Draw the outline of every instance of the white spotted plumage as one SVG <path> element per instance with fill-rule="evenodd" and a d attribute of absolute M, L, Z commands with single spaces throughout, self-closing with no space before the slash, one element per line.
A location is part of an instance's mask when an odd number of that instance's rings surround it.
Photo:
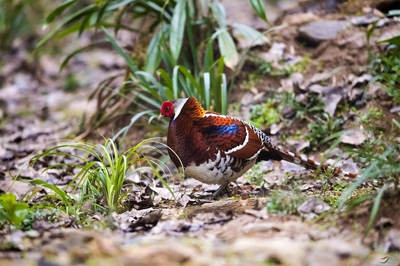
<path fill-rule="evenodd" d="M 220 151 L 218 151 L 215 160 L 207 160 L 206 162 L 199 165 L 192 163 L 185 168 L 184 172 L 186 176 L 194 178 L 204 183 L 210 184 L 214 184 L 225 185 L 237 179 L 241 176 L 247 171 L 255 164 L 256 160 L 255 158 L 252 160 L 247 160 L 246 164 L 243 165 L 237 160 L 233 157 L 228 155 L 223 156 Z M 237 172 L 232 170 L 232 168 L 241 166 L 241 170 Z"/>

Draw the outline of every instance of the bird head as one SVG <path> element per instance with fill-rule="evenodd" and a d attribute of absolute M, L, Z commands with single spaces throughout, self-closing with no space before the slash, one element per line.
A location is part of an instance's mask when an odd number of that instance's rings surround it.
<path fill-rule="evenodd" d="M 196 98 L 192 97 L 190 98 L 180 98 L 170 101 L 165 101 L 163 102 L 160 110 L 160 114 L 158 118 L 159 120 L 164 117 L 168 117 L 174 120 L 181 114 L 183 114 L 193 120 L 196 120 L 202 117 L 205 113 L 205 112 L 201 105 Z"/>
<path fill-rule="evenodd" d="M 158 120 L 159 120 L 164 117 L 168 117 L 172 119 L 174 117 L 175 113 L 174 109 L 174 105 L 173 101 L 164 101 L 160 109 L 160 114 L 158 118 Z"/>

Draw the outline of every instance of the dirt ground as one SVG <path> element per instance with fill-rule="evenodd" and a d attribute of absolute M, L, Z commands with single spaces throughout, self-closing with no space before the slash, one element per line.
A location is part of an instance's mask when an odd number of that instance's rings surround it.
<path fill-rule="evenodd" d="M 183 181 L 176 175 L 168 180 L 175 194 L 176 200 L 161 185 L 150 188 L 157 194 L 151 203 L 146 201 L 151 181 L 133 180 L 138 186 L 131 200 L 125 202 L 131 207 L 129 211 L 108 216 L 94 214 L 83 222 L 65 214 L 53 221 L 48 218 L 38 218 L 30 231 L 15 230 L 11 232 L 3 228 L 0 232 L 0 265 L 239 265 L 400 265 L 400 195 L 392 192 L 384 196 L 371 232 L 364 236 L 374 201 L 368 201 L 350 211 L 336 211 L 317 197 L 321 184 L 315 175 L 283 163 L 267 163 L 261 167 L 267 168 L 262 185 L 251 184 L 243 177 L 229 187 L 230 195 L 214 200 L 210 196 L 217 186 L 200 184 L 197 180 L 188 179 Z M 86 131 L 81 125 L 83 112 L 89 118 L 96 110 L 96 99 L 87 100 L 98 84 L 99 78 L 122 75 L 125 62 L 109 47 L 98 48 L 79 55 L 60 74 L 57 69 L 62 57 L 43 55 L 38 61 L 26 54 L 24 43 L 16 45 L 13 54 L 1 54 L 5 64 L 0 77 L 0 160 L 0 193 L 11 192 L 22 197 L 35 190 L 38 199 L 49 192 L 19 179 L 40 179 L 62 186 L 73 180 L 70 176 L 60 176 L 55 173 L 42 174 L 43 167 L 26 167 L 31 156 L 42 152 L 64 139 L 71 139 Z M 366 26 L 352 24 L 338 32 L 336 37 L 316 45 L 309 45 L 299 37 L 300 28 L 311 22 L 333 20 L 348 21 L 362 14 L 360 1 L 350 1 L 337 10 L 309 9 L 313 12 L 289 12 L 276 20 L 275 24 L 285 26 L 269 34 L 270 44 L 252 49 L 251 53 L 263 58 L 270 58 L 272 43 L 284 43 L 284 60 L 273 61 L 279 69 L 288 62 L 306 57 L 310 59 L 299 76 L 294 74 L 288 77 L 273 77 L 265 75 L 248 89 L 244 84 L 256 66 L 250 62 L 245 64 L 230 98 L 232 105 L 241 103 L 239 110 L 230 110 L 236 116 L 249 117 L 249 106 L 265 101 L 273 88 L 279 93 L 294 91 L 299 97 L 313 89 L 315 84 L 328 84 L 330 88 L 346 88 L 341 102 L 354 104 L 361 97 L 358 88 L 349 84 L 366 84 L 361 80 L 367 72 L 372 54 L 384 49 L 375 42 L 392 34 L 399 34 L 399 20 L 392 19 L 374 32 L 369 43 L 366 39 Z M 282 188 L 282 195 L 293 185 L 307 198 L 295 214 L 271 213 L 272 195 Z M 285 141 L 283 137 L 307 131 L 307 126 L 304 122 L 282 127 L 272 135 L 273 140 L 293 152 L 301 142 Z M 119 123 L 111 124 L 93 132 L 84 140 L 102 143 L 103 137 L 111 137 L 129 121 L 131 114 L 124 114 Z M 398 115 L 389 111 L 395 106 L 384 92 L 378 89 L 370 93 L 377 97 L 365 104 L 360 113 L 377 105 L 396 120 Z M 137 143 L 147 136 L 146 127 L 141 125 L 130 132 L 126 145 Z M 307 155 L 320 160 L 328 145 L 309 149 Z M 68 92 L 65 88 L 71 85 L 71 75 L 78 83 L 76 90 Z M 363 164 L 348 161 L 349 166 L 362 171 Z M 335 112 L 337 104 L 326 111 Z M 123 76 L 115 81 L 116 88 Z M 367 7 L 369 2 L 365 1 L 362 6 Z M 280 187 L 283 182 L 287 187 Z"/>

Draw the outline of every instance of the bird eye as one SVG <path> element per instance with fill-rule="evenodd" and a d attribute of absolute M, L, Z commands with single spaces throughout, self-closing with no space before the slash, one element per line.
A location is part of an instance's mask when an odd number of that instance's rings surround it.
<path fill-rule="evenodd" d="M 169 105 L 168 107 L 167 105 L 165 108 L 166 111 L 169 111 L 170 109 Z"/>

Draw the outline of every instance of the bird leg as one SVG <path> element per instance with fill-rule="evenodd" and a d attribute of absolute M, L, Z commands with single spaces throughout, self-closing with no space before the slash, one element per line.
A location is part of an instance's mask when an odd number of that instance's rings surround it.
<path fill-rule="evenodd" d="M 226 191 L 227 193 L 227 188 L 229 183 L 228 183 L 221 185 L 213 194 L 213 198 L 216 199 L 220 196 L 224 194 Z"/>

